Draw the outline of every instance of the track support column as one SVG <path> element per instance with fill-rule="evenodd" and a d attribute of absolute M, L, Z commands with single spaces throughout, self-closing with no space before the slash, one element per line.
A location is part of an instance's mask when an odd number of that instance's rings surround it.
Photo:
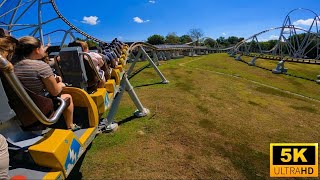
<path fill-rule="evenodd" d="M 101 123 L 105 125 L 105 130 L 108 132 L 115 130 L 118 126 L 118 125 L 115 121 L 114 123 L 114 118 L 116 114 L 121 100 L 124 92 L 126 90 L 128 93 L 131 99 L 137 108 L 137 109 L 134 113 L 135 116 L 138 117 L 142 117 L 147 116 L 150 112 L 148 109 L 143 106 L 135 92 L 132 86 L 129 81 L 126 72 L 123 76 L 123 77 L 120 84 L 119 91 L 114 99 L 109 112 L 106 119 Z"/>
<path fill-rule="evenodd" d="M 154 69 L 160 77 L 162 79 L 162 83 L 164 84 L 168 84 L 169 82 L 164 76 L 153 61 L 150 57 L 142 47 L 139 47 L 139 48 L 143 55 L 145 55 L 145 56 L 149 62 L 150 64 Z"/>

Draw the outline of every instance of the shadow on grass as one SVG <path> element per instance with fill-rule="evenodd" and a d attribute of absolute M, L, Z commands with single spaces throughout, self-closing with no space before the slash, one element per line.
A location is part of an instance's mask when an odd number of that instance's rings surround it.
<path fill-rule="evenodd" d="M 230 160 L 235 167 L 236 168 L 241 171 L 244 176 L 248 179 L 262 180 L 269 176 L 269 170 L 268 172 L 269 162 L 269 155 L 255 150 L 251 148 L 246 144 L 236 143 L 227 143 L 226 146 L 218 146 L 219 151 L 222 155 Z"/>
<path fill-rule="evenodd" d="M 160 84 L 164 84 L 161 82 L 155 82 L 157 83 L 152 83 L 141 85 L 136 86 L 133 88 L 138 88 L 151 86 Z"/>
<path fill-rule="evenodd" d="M 129 117 L 122 120 L 118 122 L 117 122 L 119 126 L 126 123 L 131 121 L 135 119 L 137 119 L 137 117 L 133 115 Z"/>
<path fill-rule="evenodd" d="M 290 105 L 289 107 L 294 108 L 292 109 L 308 112 L 317 114 L 315 113 L 317 113 L 317 109 L 313 107 L 305 106 L 300 106 Z"/>
<path fill-rule="evenodd" d="M 76 180 L 83 179 L 83 176 L 81 171 L 80 170 L 83 163 L 85 157 L 89 149 L 91 148 L 92 144 L 92 142 L 87 148 L 85 152 L 82 155 L 80 159 L 79 159 L 74 167 L 67 178 L 67 180 Z"/>

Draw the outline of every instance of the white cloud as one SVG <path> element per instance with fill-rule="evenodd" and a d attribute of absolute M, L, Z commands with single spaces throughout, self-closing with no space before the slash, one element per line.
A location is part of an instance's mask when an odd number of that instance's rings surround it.
<path fill-rule="evenodd" d="M 149 3 L 155 4 L 157 2 L 154 0 L 149 0 Z"/>
<path fill-rule="evenodd" d="M 296 25 L 295 24 L 295 28 L 305 29 L 303 27 Z"/>
<path fill-rule="evenodd" d="M 84 16 L 83 19 L 83 21 L 81 21 L 82 23 L 92 25 L 96 25 L 101 21 L 99 21 L 97 16 L 88 16 L 90 17 Z"/>
<path fill-rule="evenodd" d="M 221 34 L 224 36 L 228 35 L 224 32 Z"/>
<path fill-rule="evenodd" d="M 310 26 L 314 20 L 315 19 L 311 19 L 303 20 L 301 19 L 296 21 L 292 24 L 295 25 L 301 25 Z"/>
<path fill-rule="evenodd" d="M 283 33 L 285 34 L 289 34 L 294 32 L 294 29 L 294 28 L 284 28 Z M 299 28 L 301 29 L 295 29 L 295 30 L 298 34 L 298 32 L 303 32 L 303 30 L 308 31 L 304 29 L 306 28 L 298 27 L 300 26 L 295 26 L 295 28 Z"/>
<path fill-rule="evenodd" d="M 266 42 L 270 40 L 278 40 L 279 38 L 279 36 L 277 35 L 271 35 L 268 37 L 261 37 L 257 40 L 260 42 Z M 251 38 L 250 41 L 252 40 Z"/>
<path fill-rule="evenodd" d="M 311 26 L 314 21 L 314 18 L 310 18 L 310 19 L 303 20 L 303 19 L 298 20 L 293 23 L 293 25 L 300 25 L 307 26 Z M 318 21 L 317 19 L 318 23 L 320 23 L 319 19 Z M 315 23 L 314 24 L 315 26 Z"/>
<path fill-rule="evenodd" d="M 269 40 L 278 40 L 279 38 L 279 36 L 275 35 L 271 35 L 269 38 Z"/>
<path fill-rule="evenodd" d="M 134 22 L 141 24 L 139 23 L 146 23 L 150 21 L 151 20 L 144 20 L 138 17 L 135 17 L 133 18 Z"/>

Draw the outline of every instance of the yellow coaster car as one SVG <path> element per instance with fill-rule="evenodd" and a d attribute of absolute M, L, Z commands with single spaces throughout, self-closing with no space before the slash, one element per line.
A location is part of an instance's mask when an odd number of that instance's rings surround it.
<path fill-rule="evenodd" d="M 63 179 L 67 178 L 77 162 L 86 150 L 94 138 L 97 132 L 99 119 L 97 106 L 87 92 L 78 88 L 65 88 L 63 92 L 72 95 L 75 109 L 74 114 L 74 122 L 83 126 L 80 130 L 73 132 L 60 125 L 63 110 L 68 106 L 67 102 L 58 98 L 59 102 L 58 107 L 54 109 L 53 113 L 48 116 L 44 114 L 43 109 L 39 104 L 42 101 L 35 101 L 28 91 L 26 91 L 14 73 L 10 62 L 0 56 L 0 70 L 1 84 L 0 91 L 5 91 L 7 97 L 3 96 L 1 98 L 2 103 L 7 98 L 10 106 L 14 111 L 16 115 L 14 118 L 8 119 L 0 123 L 0 133 L 6 137 L 9 146 L 10 164 L 9 176 L 13 177 L 18 176 L 23 176 L 27 179 Z M 32 120 L 36 120 L 33 129 L 26 124 Z M 46 126 L 46 129 L 37 129 L 40 127 Z"/>
<path fill-rule="evenodd" d="M 93 64 L 91 57 L 85 53 L 83 53 L 80 47 L 69 47 L 65 48 L 62 48 L 60 52 L 60 60 L 59 65 L 61 74 L 63 78 L 63 81 L 73 87 L 77 87 L 82 89 L 86 91 L 92 98 L 98 107 L 98 111 L 100 116 L 109 108 L 116 93 L 122 77 L 121 73 L 123 70 L 122 66 L 117 69 L 112 69 L 111 74 L 112 79 L 107 80 L 103 88 L 99 88 L 100 83 L 103 81 L 103 75 L 99 74 Z M 88 61 L 84 59 L 84 56 L 87 56 Z"/>

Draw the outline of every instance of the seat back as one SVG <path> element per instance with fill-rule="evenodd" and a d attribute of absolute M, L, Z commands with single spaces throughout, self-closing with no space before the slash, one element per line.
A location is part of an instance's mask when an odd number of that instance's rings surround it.
<path fill-rule="evenodd" d="M 57 53 L 61 50 L 60 46 L 49 46 L 47 50 L 47 52 L 50 58 L 53 58 L 56 54 Z"/>
<path fill-rule="evenodd" d="M 22 127 L 26 129 L 27 130 L 31 129 L 34 130 L 34 128 L 38 130 L 46 128 L 44 124 L 42 127 L 42 124 L 37 122 L 39 122 L 37 118 L 26 106 L 19 97 L 15 91 L 12 91 L 12 89 L 8 81 L 3 75 L 3 73 L 0 73 L 1 79 L 5 91 L 8 98 L 8 102 L 10 106 L 14 111 L 15 112 L 17 117 L 21 123 Z M 29 90 L 25 88 L 25 89 L 27 93 L 34 102 L 41 112 L 47 117 L 51 117 L 54 111 L 53 101 L 49 98 L 38 95 Z"/>
<path fill-rule="evenodd" d="M 74 87 L 78 87 L 82 89 L 86 90 L 88 86 L 87 83 L 88 78 L 86 72 L 84 62 L 82 56 L 79 55 L 80 51 L 81 53 L 82 51 L 81 47 L 65 47 L 67 48 L 62 48 L 59 54 L 60 56 L 60 60 L 59 64 L 63 75 L 63 81 L 66 83 L 70 84 Z"/>
<path fill-rule="evenodd" d="M 0 81 L 0 124 L 1 124 L 13 118 L 15 115 L 14 111 L 12 110 L 8 103 L 8 99 L 4 91 L 3 86 L 1 80 Z"/>
<path fill-rule="evenodd" d="M 63 79 L 65 83 L 71 84 L 71 86 L 80 88 L 86 90 L 89 94 L 97 90 L 99 83 L 99 79 L 96 74 L 95 69 L 88 61 L 89 60 L 84 60 L 81 47 L 65 47 L 67 48 L 62 48 L 59 54 L 60 54 L 60 62 L 59 62 L 61 70 L 63 75 Z"/>
<path fill-rule="evenodd" d="M 16 114 L 11 108 L 8 103 L 9 101 L 4 90 L 1 80 L 0 83 L 0 94 L 1 94 L 0 98 L 1 98 L 0 102 L 1 106 L 0 111 L 0 134 L 2 134 L 7 139 L 8 145 L 9 150 L 16 150 L 23 149 L 25 150 L 30 146 L 34 144 L 44 137 L 40 135 L 32 133 L 34 132 L 28 131 L 24 131 L 21 127 L 22 122 L 17 119 L 19 118 L 13 118 L 17 115 Z M 18 112 L 16 108 L 13 109 Z M 3 73 L 1 76 L 3 77 Z M 18 113 L 19 115 L 22 113 Z M 22 104 L 21 100 L 20 103 Z M 23 108 L 27 109 L 26 107 Z M 18 119 L 21 119 L 21 115 L 20 118 Z"/>
<path fill-rule="evenodd" d="M 59 108 L 54 112 L 53 103 L 51 99 L 33 93 L 29 90 L 25 89 L 17 77 L 14 73 L 12 64 L 5 59 L 0 55 L 0 77 L 6 94 L 8 98 L 10 107 L 14 110 L 19 120 L 24 128 L 32 128 L 36 122 L 38 124 L 48 125 L 52 125 L 58 121 L 62 113 L 67 106 L 65 102 L 60 98 L 58 98 L 60 102 Z"/>

